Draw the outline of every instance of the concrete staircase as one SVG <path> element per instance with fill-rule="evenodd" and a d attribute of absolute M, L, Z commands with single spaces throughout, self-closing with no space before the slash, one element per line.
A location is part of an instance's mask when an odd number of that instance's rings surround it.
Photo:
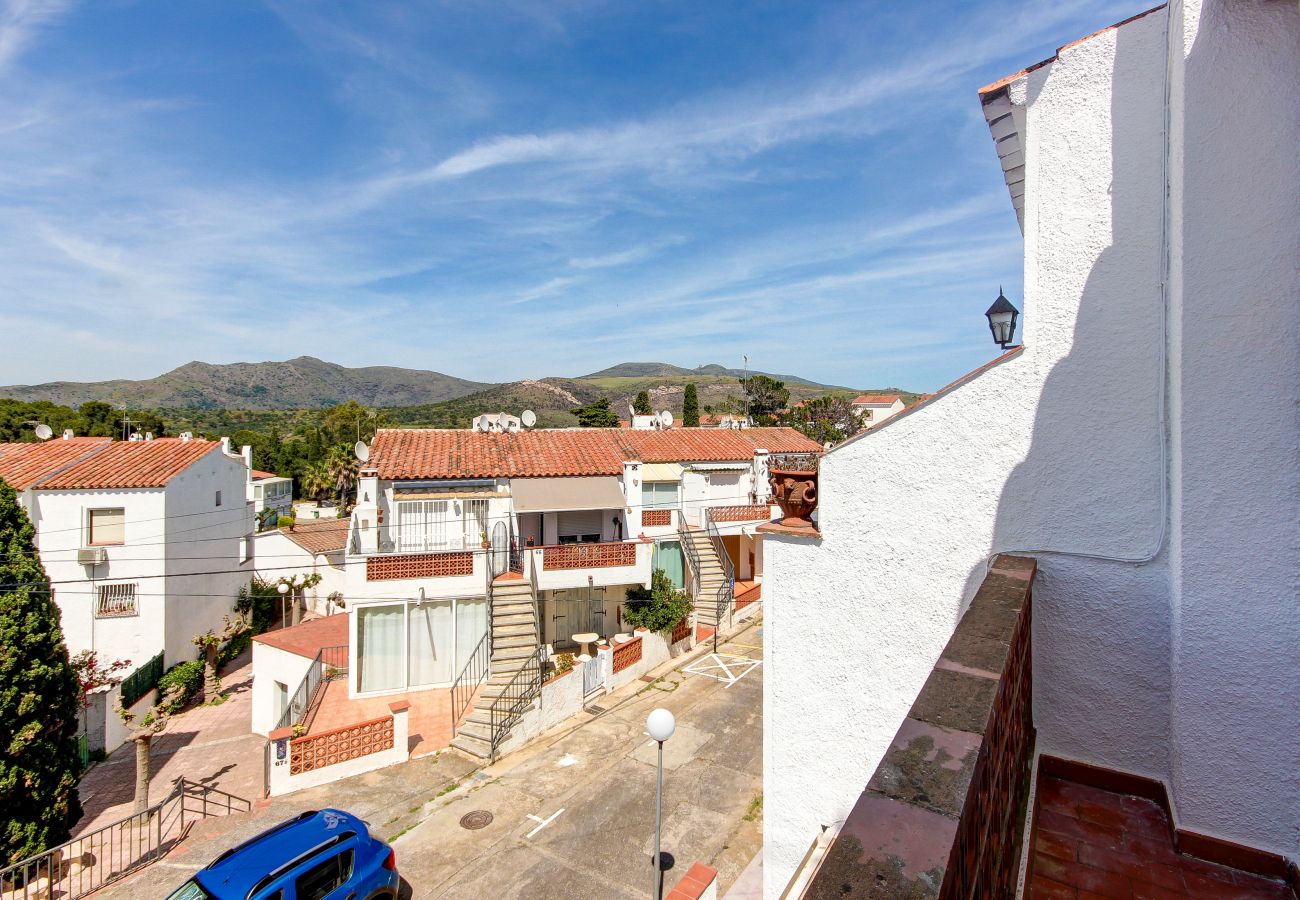
<path fill-rule="evenodd" d="M 491 674 L 476 699 L 472 711 L 451 742 L 452 746 L 477 759 L 488 760 L 491 756 L 491 721 L 490 708 L 538 646 L 540 632 L 531 585 L 528 581 L 520 579 L 504 579 L 493 584 L 491 610 L 492 643 Z"/>
<path fill-rule="evenodd" d="M 696 627 L 718 629 L 717 612 L 717 605 L 719 594 L 728 581 L 725 567 L 712 540 L 704 529 L 684 531 L 684 538 L 690 541 L 695 551 L 694 558 L 699 559 L 699 590 L 695 598 Z"/>

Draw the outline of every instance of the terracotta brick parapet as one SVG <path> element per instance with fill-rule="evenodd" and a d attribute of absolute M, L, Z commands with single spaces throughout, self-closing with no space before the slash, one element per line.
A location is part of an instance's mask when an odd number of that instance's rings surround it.
<path fill-rule="evenodd" d="M 820 540 L 822 536 L 819 530 L 815 527 L 800 527 L 783 525 L 778 522 L 770 522 L 757 526 L 756 531 L 760 533 L 796 537 Z"/>
<path fill-rule="evenodd" d="M 830 848 L 804 896 L 810 900 L 829 900 L 847 895 L 880 898 L 957 898 L 1014 895 L 1019 865 L 1020 816 L 1028 794 L 1033 738 L 1031 699 L 1031 587 L 1037 564 L 1031 558 L 999 555 L 922 688 L 882 760 Z"/>
<path fill-rule="evenodd" d="M 696 861 L 667 896 L 665 900 L 712 900 L 717 897 L 717 870 Z"/>

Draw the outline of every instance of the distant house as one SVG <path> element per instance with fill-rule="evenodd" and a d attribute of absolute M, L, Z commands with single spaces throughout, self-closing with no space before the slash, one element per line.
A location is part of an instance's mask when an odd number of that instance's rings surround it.
<path fill-rule="evenodd" d="M 700 415 L 698 427 L 703 428 L 736 429 L 748 428 L 751 424 L 746 416 L 740 415 L 726 414 L 724 415 Z"/>
<path fill-rule="evenodd" d="M 239 590 L 251 578 L 250 541 L 254 525 L 252 506 L 246 499 L 247 470 L 244 457 L 230 450 L 229 442 L 178 438 L 120 441 L 103 438 L 64 438 L 29 444 L 0 444 L 0 477 L 17 490 L 19 500 L 35 527 L 40 560 L 50 578 L 69 652 L 96 651 L 103 663 L 125 660 L 153 672 L 196 657 L 192 637 L 220 625 L 224 616 L 232 612 Z M 92 747 L 114 748 L 124 735 L 110 710 L 107 738 L 103 719 L 88 724 Z"/>
<path fill-rule="evenodd" d="M 872 394 L 861 395 L 853 399 L 852 404 L 854 410 L 860 418 L 865 427 L 873 427 L 901 412 L 906 408 L 900 397 L 895 394 Z"/>
<path fill-rule="evenodd" d="M 249 500 L 254 504 L 254 512 L 258 522 L 265 527 L 273 527 L 278 517 L 292 515 L 293 506 L 292 497 L 293 479 L 268 472 L 249 469 Z"/>

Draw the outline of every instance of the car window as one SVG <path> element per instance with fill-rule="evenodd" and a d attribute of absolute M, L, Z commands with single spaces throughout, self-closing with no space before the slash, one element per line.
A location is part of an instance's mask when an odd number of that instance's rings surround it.
<path fill-rule="evenodd" d="M 191 879 L 167 897 L 167 900 L 212 900 L 212 895 L 207 892 L 196 880 Z"/>
<path fill-rule="evenodd" d="M 333 891 L 342 885 L 350 878 L 353 864 L 353 850 L 347 850 L 317 863 L 297 877 L 295 881 L 296 900 L 323 900 Z"/>
<path fill-rule="evenodd" d="M 283 890 L 278 889 L 273 892 L 261 895 L 256 900 L 283 900 Z"/>

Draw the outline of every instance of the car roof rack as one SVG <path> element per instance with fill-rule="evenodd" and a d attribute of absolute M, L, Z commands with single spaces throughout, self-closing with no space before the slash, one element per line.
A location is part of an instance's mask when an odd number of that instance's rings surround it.
<path fill-rule="evenodd" d="M 306 810 L 297 815 L 267 829 L 237 845 L 223 852 L 210 862 L 206 868 L 211 868 L 257 842 L 284 829 L 298 824 L 318 814 L 320 810 Z"/>
<path fill-rule="evenodd" d="M 357 836 L 355 831 L 348 830 L 339 833 L 314 846 L 273 870 L 258 881 L 251 887 L 245 896 L 245 900 L 250 900 L 260 890 L 287 872 L 313 857 L 334 846 Z"/>

